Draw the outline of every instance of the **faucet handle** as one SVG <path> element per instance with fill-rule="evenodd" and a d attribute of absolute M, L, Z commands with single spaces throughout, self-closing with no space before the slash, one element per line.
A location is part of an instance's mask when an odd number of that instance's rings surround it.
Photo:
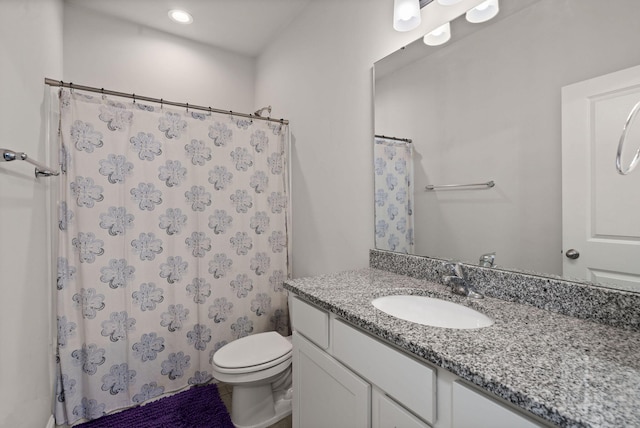
<path fill-rule="evenodd" d="M 462 279 L 465 279 L 465 277 L 462 265 L 459 261 L 455 263 L 448 263 L 447 262 L 446 267 L 450 268 L 453 274 L 454 275 Z"/>
<path fill-rule="evenodd" d="M 456 263 L 454 270 L 457 276 L 463 279 L 466 279 L 463 269 L 463 267 L 462 263 Z"/>
<path fill-rule="evenodd" d="M 451 274 L 451 275 L 455 275 L 455 263 L 447 263 L 446 262 L 445 267 Z"/>
<path fill-rule="evenodd" d="M 496 254 L 496 252 L 492 252 L 490 253 L 482 254 L 479 259 L 479 266 L 486 267 L 493 267 L 495 262 Z"/>

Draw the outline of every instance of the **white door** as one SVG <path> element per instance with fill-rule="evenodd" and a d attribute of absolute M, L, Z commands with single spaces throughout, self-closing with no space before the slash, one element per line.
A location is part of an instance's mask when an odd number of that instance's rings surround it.
<path fill-rule="evenodd" d="M 562 89 L 563 264 L 563 276 L 607 284 L 619 288 L 640 291 L 640 168 L 628 175 L 620 175 L 615 168 L 616 151 L 623 127 L 632 108 L 640 99 L 640 66 L 617 72 L 567 86 Z M 626 168 L 640 145 L 640 120 L 636 120 L 629 129 L 623 157 L 623 164 Z"/>

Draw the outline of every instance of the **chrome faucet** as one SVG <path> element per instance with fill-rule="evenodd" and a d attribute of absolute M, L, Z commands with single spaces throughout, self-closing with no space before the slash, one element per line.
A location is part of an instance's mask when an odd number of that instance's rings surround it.
<path fill-rule="evenodd" d="M 444 284 L 450 286 L 452 293 L 473 298 L 483 298 L 484 296 L 480 293 L 471 285 L 470 285 L 465 277 L 462 264 L 458 262 L 459 263 L 453 263 L 447 264 L 446 267 L 452 269 L 452 275 L 444 275 L 443 280 Z"/>
<path fill-rule="evenodd" d="M 482 254 L 480 257 L 479 262 L 479 266 L 484 267 L 493 267 L 495 263 L 496 254 L 495 252 L 491 252 L 491 253 Z"/>

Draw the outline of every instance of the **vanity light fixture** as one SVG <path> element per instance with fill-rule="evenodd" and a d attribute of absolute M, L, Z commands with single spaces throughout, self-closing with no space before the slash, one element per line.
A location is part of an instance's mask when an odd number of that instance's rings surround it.
<path fill-rule="evenodd" d="M 177 9 L 173 9 L 168 12 L 168 14 L 169 18 L 175 22 L 182 24 L 190 24 L 193 22 L 193 18 L 191 14 L 188 12 L 183 10 Z"/>
<path fill-rule="evenodd" d="M 394 0 L 394 9 L 393 26 L 396 31 L 403 32 L 412 30 L 419 26 L 421 22 L 420 5 L 419 0 Z"/>
<path fill-rule="evenodd" d="M 433 46 L 437 46 L 445 43 L 451 38 L 451 34 L 450 23 L 448 22 L 443 25 L 437 28 L 424 36 L 423 41 L 426 45 Z"/>
<path fill-rule="evenodd" d="M 497 15 L 499 11 L 499 0 L 487 0 L 474 8 L 467 11 L 466 16 L 467 21 L 474 23 L 480 23 L 485 22 L 491 19 Z"/>
<path fill-rule="evenodd" d="M 489 20 L 496 16 L 499 12 L 499 0 L 486 0 L 466 12 L 466 20 L 472 23 L 481 23 Z M 441 45 L 450 40 L 451 36 L 450 22 L 448 22 L 437 28 L 423 37 L 423 41 L 426 45 L 433 46 Z M 461 0 L 437 0 L 440 5 L 447 6 L 453 5 L 459 2 Z"/>

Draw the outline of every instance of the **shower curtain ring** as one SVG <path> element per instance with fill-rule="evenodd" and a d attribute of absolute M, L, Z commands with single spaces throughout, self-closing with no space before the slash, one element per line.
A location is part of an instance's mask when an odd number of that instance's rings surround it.
<path fill-rule="evenodd" d="M 161 97 L 160 102 L 161 106 L 161 110 L 163 110 L 163 100 Z"/>
<path fill-rule="evenodd" d="M 135 93 L 132 93 L 133 103 L 134 105 L 136 102 Z"/>
<path fill-rule="evenodd" d="M 72 82 L 69 83 L 70 92 L 73 93 L 73 88 L 74 90 Z"/>
<path fill-rule="evenodd" d="M 186 112 L 189 113 L 189 103 L 186 103 Z"/>

